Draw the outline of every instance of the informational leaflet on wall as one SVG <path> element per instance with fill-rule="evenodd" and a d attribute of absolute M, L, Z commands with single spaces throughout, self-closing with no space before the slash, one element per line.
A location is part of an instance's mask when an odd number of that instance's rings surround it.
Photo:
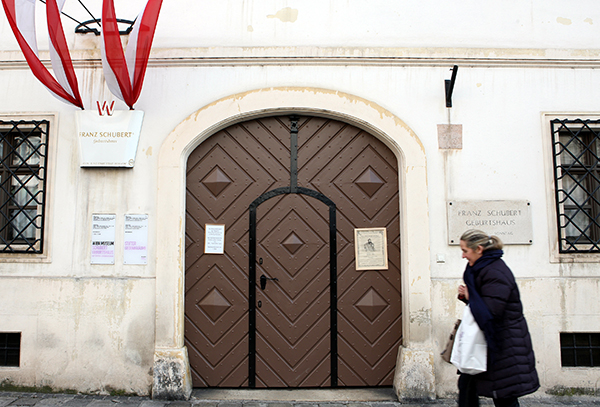
<path fill-rule="evenodd" d="M 147 264 L 147 252 L 148 230 L 148 214 L 125 214 L 124 233 L 124 264 L 133 265 L 143 265 Z"/>
<path fill-rule="evenodd" d="M 91 251 L 91 264 L 114 264 L 115 232 L 116 218 L 116 214 L 92 214 L 92 228 Z"/>
<path fill-rule="evenodd" d="M 225 225 L 219 224 L 205 224 L 205 241 L 204 254 L 224 254 Z"/>

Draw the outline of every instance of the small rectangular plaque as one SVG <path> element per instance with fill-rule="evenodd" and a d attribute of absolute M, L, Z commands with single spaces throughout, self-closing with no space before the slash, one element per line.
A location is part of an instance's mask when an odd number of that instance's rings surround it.
<path fill-rule="evenodd" d="M 204 254 L 224 254 L 225 225 L 221 224 L 205 224 L 205 239 Z"/>
<path fill-rule="evenodd" d="M 473 229 L 481 230 L 491 235 L 496 235 L 506 244 L 532 244 L 532 223 L 530 202 L 523 200 L 512 200 L 504 201 L 499 200 L 495 201 L 448 201 L 447 206 L 448 228 L 448 244 L 453 245 L 460 245 L 460 237 L 466 230 Z"/>
<path fill-rule="evenodd" d="M 355 233 L 355 262 L 357 271 L 368 270 L 388 270 L 387 239 L 386 228 L 363 228 L 361 229 L 354 229 Z"/>

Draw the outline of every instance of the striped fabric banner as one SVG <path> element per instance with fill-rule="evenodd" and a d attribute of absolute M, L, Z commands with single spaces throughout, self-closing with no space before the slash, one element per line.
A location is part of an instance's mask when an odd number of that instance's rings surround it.
<path fill-rule="evenodd" d="M 121 44 L 114 6 L 114 0 L 103 0 L 102 19 L 102 60 L 104 73 L 108 87 L 115 96 L 122 100 L 133 110 L 133 106 L 138 99 L 141 91 L 160 9 L 162 4 L 162 0 L 148 0 L 144 10 L 138 15 L 129 39 L 126 51 L 124 52 Z"/>
<path fill-rule="evenodd" d="M 39 58 L 38 53 L 35 26 L 35 0 L 2 0 L 3 5 L 8 21 L 27 62 L 36 78 L 44 84 L 52 94 L 60 100 L 74 105 L 83 109 L 83 104 L 78 89 L 78 85 L 60 19 L 60 12 L 65 0 L 60 0 L 60 7 L 55 0 L 47 0 L 46 4 L 48 28 L 50 39 L 50 51 L 52 64 L 56 79 L 43 64 Z"/>

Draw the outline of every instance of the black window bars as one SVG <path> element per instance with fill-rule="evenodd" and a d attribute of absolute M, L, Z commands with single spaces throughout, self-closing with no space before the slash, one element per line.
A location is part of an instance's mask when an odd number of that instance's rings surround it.
<path fill-rule="evenodd" d="M 596 367 L 600 366 L 600 333 L 560 333 L 561 359 L 561 365 L 564 367 Z"/>
<path fill-rule="evenodd" d="M 0 252 L 5 253 L 43 253 L 44 220 L 46 187 L 47 148 L 49 121 L 0 121 Z"/>
<path fill-rule="evenodd" d="M 600 120 L 566 120 L 553 119 L 551 123 L 553 142 L 553 148 L 555 192 L 559 241 L 559 252 L 564 253 L 596 253 L 600 251 Z"/>
<path fill-rule="evenodd" d="M 10 333 L 0 332 L 0 366 L 13 367 L 18 367 L 20 363 L 21 333 Z"/>

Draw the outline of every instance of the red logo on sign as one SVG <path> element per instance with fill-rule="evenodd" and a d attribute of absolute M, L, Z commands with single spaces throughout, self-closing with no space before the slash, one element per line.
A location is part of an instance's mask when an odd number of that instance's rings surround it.
<path fill-rule="evenodd" d="M 96 101 L 99 115 L 101 116 L 105 115 L 102 113 L 105 112 L 108 116 L 112 116 L 115 102 L 113 100 L 109 106 L 106 101 L 104 101 L 101 106 L 99 101 Z"/>

